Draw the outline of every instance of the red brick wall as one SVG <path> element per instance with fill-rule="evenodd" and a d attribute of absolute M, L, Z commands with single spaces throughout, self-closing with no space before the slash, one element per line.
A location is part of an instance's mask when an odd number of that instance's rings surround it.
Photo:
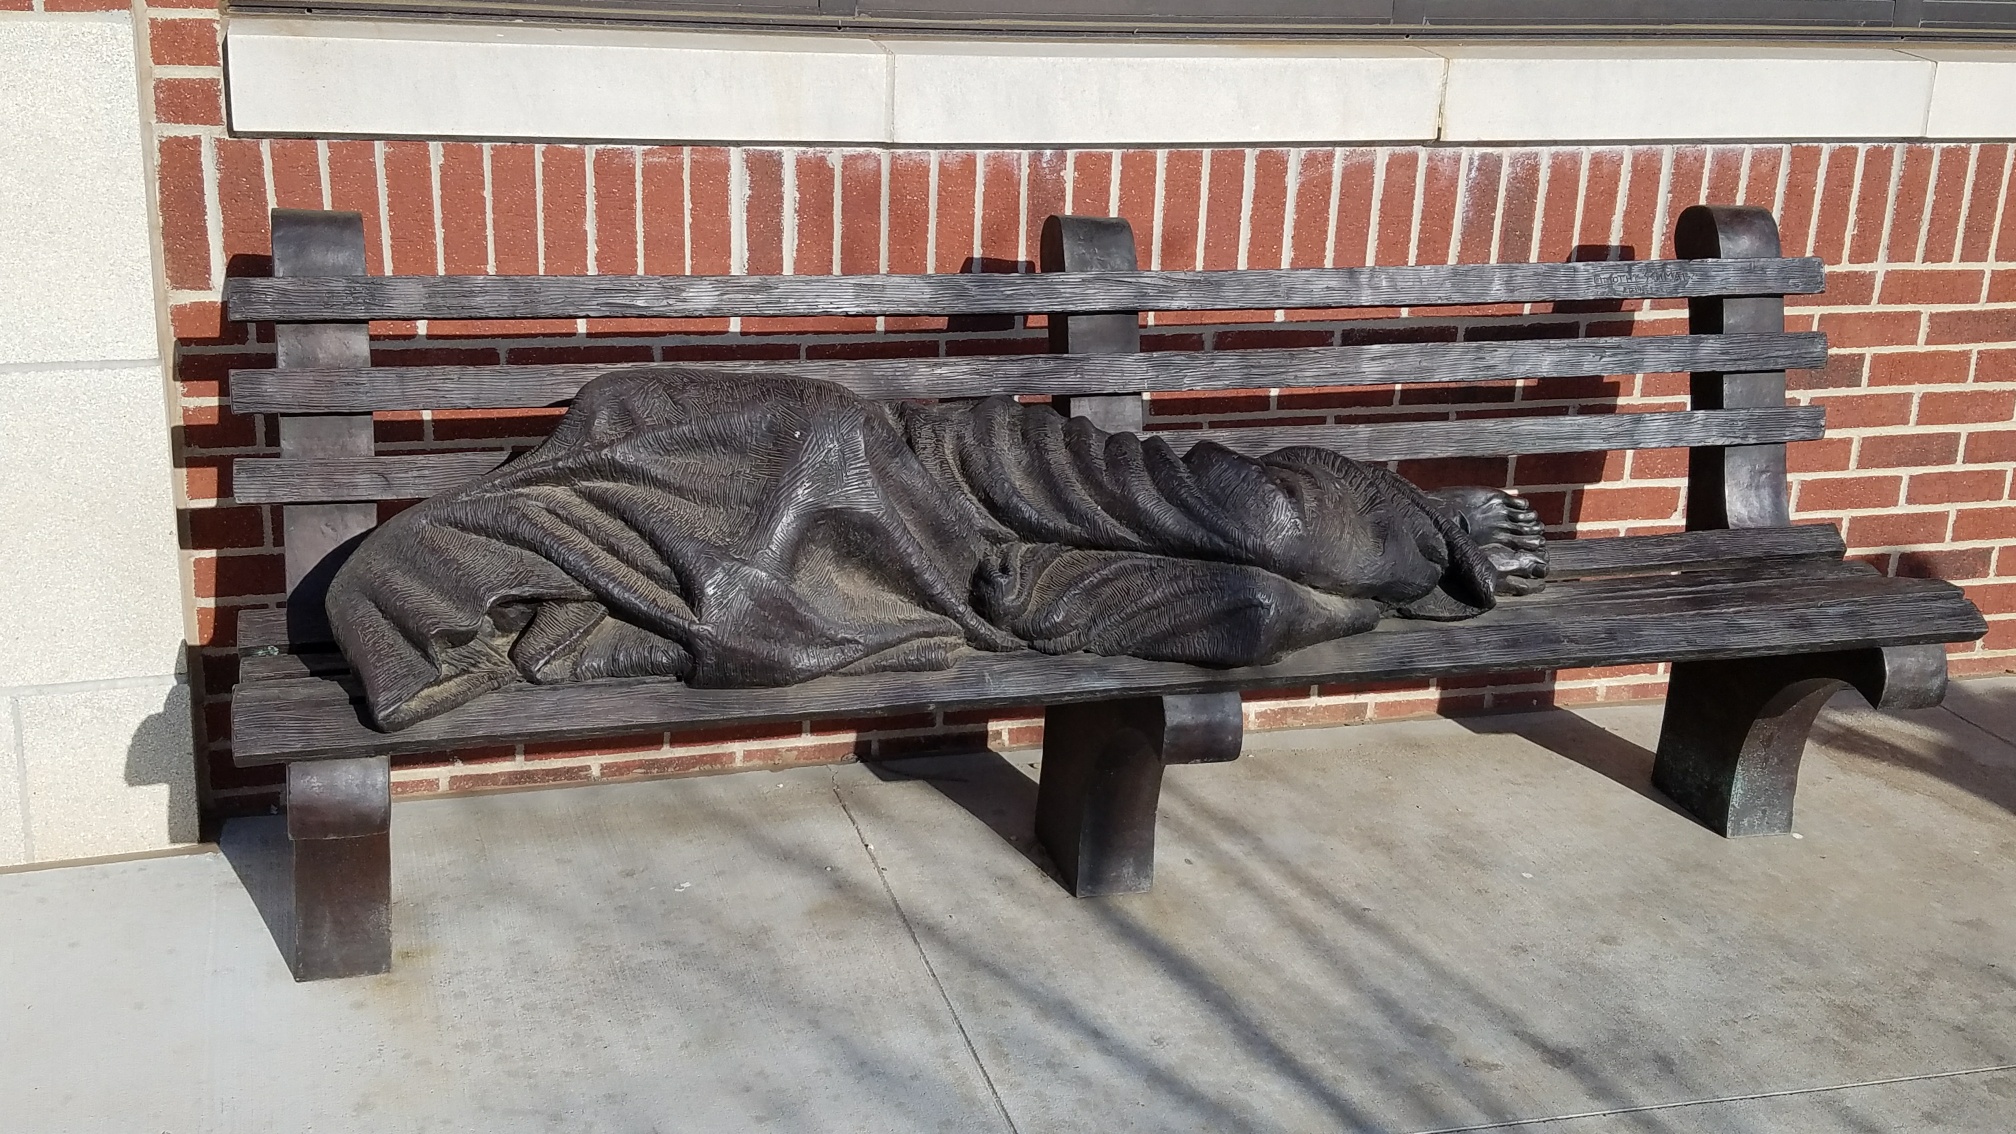
<path fill-rule="evenodd" d="M 1956 673 L 2003 671 L 2016 651 L 2016 554 L 2009 480 L 2016 450 L 2016 202 L 2008 198 L 2009 145 L 1824 145 L 941 152 L 232 138 L 222 127 L 214 17 L 157 9 L 150 25 L 165 266 L 173 304 L 187 496 L 184 537 L 193 562 L 212 805 L 230 811 L 271 803 L 273 776 L 228 766 L 228 715 L 236 613 L 281 599 L 280 511 L 231 501 L 230 459 L 273 452 L 272 422 L 232 414 L 225 370 L 272 364 L 270 336 L 219 321 L 220 280 L 265 271 L 269 207 L 361 209 L 372 273 L 723 273 L 1028 270 L 1047 213 L 1117 213 L 1133 221 L 1144 267 L 1168 269 L 1670 256 L 1672 218 L 1694 201 L 1760 204 L 1780 216 L 1787 253 L 1821 255 L 1832 267 L 1827 295 L 1794 301 L 1790 328 L 1828 331 L 1836 351 L 1828 370 L 1791 375 L 1797 399 L 1829 407 L 1830 437 L 1791 448 L 1797 518 L 1841 524 L 1855 555 L 1889 571 L 1962 582 L 1993 625 L 1987 641 L 1955 651 Z M 686 360 L 1042 350 L 1041 321 L 839 320 L 383 325 L 373 329 L 377 364 Z M 1014 713 L 868 721 L 623 738 L 590 748 L 529 746 L 404 760 L 395 787 L 409 793 L 894 755 L 957 744 L 1029 745 L 1040 736 L 1040 718 Z M 1511 412 L 1615 412 L 1683 408 L 1685 376 L 1647 375 L 1426 390 L 1273 391 L 1154 399 L 1156 427 L 1411 419 Z M 1660 532 L 1680 527 L 1684 453 L 1650 452 L 1415 463 L 1403 470 L 1424 481 L 1520 485 L 1562 536 Z M 1294 727 L 1423 713 L 1646 698 L 1663 688 L 1659 666 L 1366 687 L 1286 690 L 1248 703 L 1252 728 Z M 1148 322 L 1151 350 L 1375 342 L 1396 335 L 1396 311 L 1158 315 Z M 1534 307 L 1452 313 L 1427 333 L 1452 338 L 1670 333 L 1685 320 L 1676 304 L 1630 304 L 1597 311 Z M 383 414 L 380 444 L 409 451 L 533 442 L 552 414 Z"/>

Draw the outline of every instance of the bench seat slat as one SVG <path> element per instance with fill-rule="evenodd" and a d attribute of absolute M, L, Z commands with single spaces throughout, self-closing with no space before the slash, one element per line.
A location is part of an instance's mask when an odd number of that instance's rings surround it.
<path fill-rule="evenodd" d="M 419 752 L 460 745 L 563 739 L 623 732 L 867 713 L 991 708 L 1103 699 L 1121 695 L 1201 693 L 1246 688 L 1746 656 L 1969 640 L 1985 632 L 1985 623 L 1956 588 L 1940 581 L 1856 575 L 1703 586 L 1695 594 L 1662 597 L 1659 618 L 1645 618 L 1642 601 L 1603 602 L 1521 615 L 1518 602 L 1461 624 L 1390 620 L 1371 632 L 1298 651 L 1275 665 L 1223 670 L 1121 657 L 1012 655 L 973 658 L 948 671 L 823 678 L 782 689 L 696 689 L 671 681 L 630 680 L 500 689 L 443 716 L 392 735 L 369 729 L 341 682 L 310 678 L 251 683 L 237 690 L 233 706 L 234 757 L 242 766 L 350 754 Z"/>
<path fill-rule="evenodd" d="M 1245 453 L 1258 454 L 1291 445 L 1321 445 L 1358 460 L 1378 462 L 1411 459 L 1775 443 L 1818 438 L 1824 433 L 1824 409 L 1817 407 L 1770 407 L 1734 410 L 1540 416 L 1339 426 L 1308 426 L 1156 432 L 1180 452 L 1205 439 Z M 484 452 L 308 459 L 242 458 L 233 462 L 234 497 L 239 503 L 288 503 L 409 499 L 429 496 L 458 487 L 499 467 L 508 453 Z"/>
<path fill-rule="evenodd" d="M 321 650 L 293 653 L 256 653 L 239 658 L 239 688 L 260 682 L 311 677 L 337 679 L 348 675 L 350 670 L 347 660 L 327 643 Z"/>
<path fill-rule="evenodd" d="M 1512 341 L 1393 343 L 1339 347 L 1100 355 L 973 356 L 945 358 L 669 363 L 734 373 L 783 372 L 831 381 L 873 399 L 978 397 L 999 394 L 1099 395 L 1119 391 L 1191 391 L 1280 387 L 1437 383 L 1643 373 L 1757 371 L 1824 368 L 1828 343 L 1823 333 L 1691 335 Z M 385 410 L 527 408 L 568 402 L 584 383 L 623 366 L 592 365 L 236 370 L 230 374 L 233 409 L 240 413 L 357 413 Z"/>
<path fill-rule="evenodd" d="M 1839 560 L 1846 552 L 1837 528 L 1828 524 L 1806 524 L 1781 528 L 1729 529 L 1552 542 L 1549 546 L 1550 578 L 1557 581 L 1642 573 L 1768 566 L 1785 561 Z M 242 653 L 257 654 L 290 647 L 286 610 L 278 608 L 240 610 L 236 620 L 236 640 Z M 310 649 L 327 644 L 326 638 L 292 643 L 296 647 Z"/>
<path fill-rule="evenodd" d="M 1437 265 L 1281 270 L 821 276 L 433 276 L 242 278 L 226 280 L 225 299 L 232 320 L 290 322 L 438 319 L 927 315 L 934 316 L 1133 311 L 1302 309 L 1455 305 L 1815 293 L 1824 289 L 1822 261 L 1808 258 Z"/>
<path fill-rule="evenodd" d="M 1704 530 L 1653 535 L 1555 541 L 1548 544 L 1550 578 L 1559 580 L 1639 573 L 1761 566 L 1784 560 L 1839 559 L 1845 555 L 1845 544 L 1834 525 L 1819 523 L 1782 527 Z"/>

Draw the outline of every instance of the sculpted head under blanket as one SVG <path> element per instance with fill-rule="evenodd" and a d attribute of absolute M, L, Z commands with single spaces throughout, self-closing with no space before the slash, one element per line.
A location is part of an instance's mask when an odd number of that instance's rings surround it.
<path fill-rule="evenodd" d="M 1163 439 L 1114 433 L 1006 398 L 934 404 L 877 404 L 817 380 L 659 368 L 617 372 L 588 384 L 547 442 L 479 482 L 404 511 L 365 539 L 328 591 L 329 618 L 383 729 L 400 729 L 504 684 L 656 674 L 714 687 L 788 684 L 828 673 L 946 668 L 965 650 L 1089 651 L 1220 666 L 1260 664 L 1308 644 L 1364 631 L 1386 616 L 1462 619 L 1492 607 L 1495 594 L 1538 590 L 1546 568 L 1538 519 L 1518 496 L 1477 488 L 1428 494 L 1385 469 L 1305 446 L 1253 459 L 1206 442 L 1179 456 Z"/>

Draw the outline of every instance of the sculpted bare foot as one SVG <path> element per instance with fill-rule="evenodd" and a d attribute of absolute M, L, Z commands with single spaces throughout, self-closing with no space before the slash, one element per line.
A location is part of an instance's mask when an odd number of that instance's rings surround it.
<path fill-rule="evenodd" d="M 1528 502 L 1514 492 L 1480 488 L 1453 488 L 1433 494 L 1451 507 L 1498 572 L 1497 594 L 1529 595 L 1544 588 L 1547 564 L 1542 524 Z"/>

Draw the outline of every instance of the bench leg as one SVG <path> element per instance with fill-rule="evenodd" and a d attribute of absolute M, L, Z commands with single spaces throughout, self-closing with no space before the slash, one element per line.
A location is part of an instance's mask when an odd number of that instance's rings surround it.
<path fill-rule="evenodd" d="M 1146 892 L 1152 884 L 1155 823 L 1163 767 L 1167 764 L 1219 762 L 1237 758 L 1244 734 L 1239 696 L 1235 693 L 1135 698 L 1053 706 L 1046 709 L 1044 746 L 1036 816 L 1036 834 L 1074 895 L 1084 897 Z"/>
<path fill-rule="evenodd" d="M 1673 668 L 1653 775 L 1653 785 L 1708 827 L 1728 837 L 1789 833 L 1798 768 L 1812 723 L 1826 702 L 1842 688 L 1854 687 L 1877 709 L 1898 709 L 1934 706 L 1943 698 L 1947 678 L 1944 647 L 1932 644 L 1747 659 L 1679 662 Z"/>
<path fill-rule="evenodd" d="M 297 982 L 388 972 L 391 964 L 390 923 L 389 760 L 382 756 L 289 764 L 286 794 L 289 836 L 292 844 L 294 905 L 289 962 Z"/>

